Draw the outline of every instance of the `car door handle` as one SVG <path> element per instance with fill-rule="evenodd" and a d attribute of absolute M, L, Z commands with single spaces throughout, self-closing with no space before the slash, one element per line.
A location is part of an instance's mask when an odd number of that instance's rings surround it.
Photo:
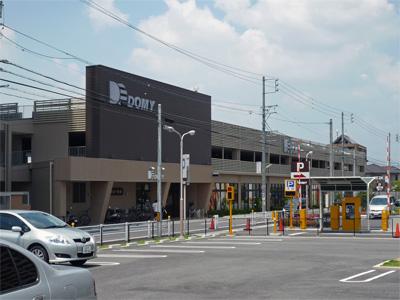
<path fill-rule="evenodd" d="M 45 299 L 44 295 L 38 295 L 34 297 L 33 296 L 32 300 L 44 300 Z"/>

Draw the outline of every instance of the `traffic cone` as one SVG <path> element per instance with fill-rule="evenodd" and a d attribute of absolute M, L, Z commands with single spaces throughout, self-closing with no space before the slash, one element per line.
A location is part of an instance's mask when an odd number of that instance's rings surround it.
<path fill-rule="evenodd" d="M 251 227 L 250 222 L 250 218 L 247 218 L 246 223 L 245 229 L 243 230 L 247 231 L 251 231 L 252 230 Z"/>
<path fill-rule="evenodd" d="M 212 230 L 215 230 L 215 226 L 214 219 L 213 217 L 211 220 L 210 228 L 208 229 Z"/>
<path fill-rule="evenodd" d="M 279 220 L 279 231 L 283 231 L 283 219 L 282 216 Z"/>
<path fill-rule="evenodd" d="M 394 238 L 400 238 L 400 227 L 398 222 L 396 225 L 396 229 L 395 233 Z"/>

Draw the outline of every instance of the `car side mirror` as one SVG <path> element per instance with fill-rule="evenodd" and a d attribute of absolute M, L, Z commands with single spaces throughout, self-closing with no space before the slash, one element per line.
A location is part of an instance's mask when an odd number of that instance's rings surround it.
<path fill-rule="evenodd" d="M 21 227 L 19 226 L 12 226 L 11 230 L 14 232 L 19 232 L 22 236 L 24 233 Z"/>

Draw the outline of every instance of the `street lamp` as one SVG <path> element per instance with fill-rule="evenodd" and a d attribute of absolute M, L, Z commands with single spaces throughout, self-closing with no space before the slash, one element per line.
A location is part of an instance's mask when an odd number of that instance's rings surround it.
<path fill-rule="evenodd" d="M 306 190 L 306 210 L 308 210 L 310 202 L 309 204 L 309 198 L 312 198 L 312 191 L 311 194 L 309 190 L 312 185 L 311 184 L 311 180 L 309 177 L 309 185 Z M 311 178 L 311 160 L 310 160 L 307 158 L 313 154 L 313 151 L 309 151 L 306 155 L 306 162 L 308 162 L 308 167 L 310 176 Z"/>
<path fill-rule="evenodd" d="M 183 152 L 183 140 L 186 135 L 191 135 L 191 136 L 195 135 L 195 130 L 191 130 L 183 134 L 177 131 L 174 127 L 170 126 L 164 125 L 164 129 L 168 131 L 168 132 L 175 133 L 179 136 L 180 140 L 180 206 L 180 238 L 183 238 L 184 231 L 183 224 L 183 213 L 184 215 L 183 208 L 183 192 L 182 194 L 183 186 L 183 172 L 182 168 Z"/>

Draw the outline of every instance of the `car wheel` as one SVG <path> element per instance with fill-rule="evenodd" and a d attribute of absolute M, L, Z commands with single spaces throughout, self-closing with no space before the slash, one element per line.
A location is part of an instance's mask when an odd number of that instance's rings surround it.
<path fill-rule="evenodd" d="M 76 266 L 80 266 L 84 265 L 87 260 L 78 260 L 76 261 L 70 261 L 71 265 Z"/>
<path fill-rule="evenodd" d="M 36 256 L 44 261 L 48 263 L 49 261 L 49 257 L 47 251 L 42 246 L 38 245 L 35 245 L 29 248 L 29 250 Z"/>

